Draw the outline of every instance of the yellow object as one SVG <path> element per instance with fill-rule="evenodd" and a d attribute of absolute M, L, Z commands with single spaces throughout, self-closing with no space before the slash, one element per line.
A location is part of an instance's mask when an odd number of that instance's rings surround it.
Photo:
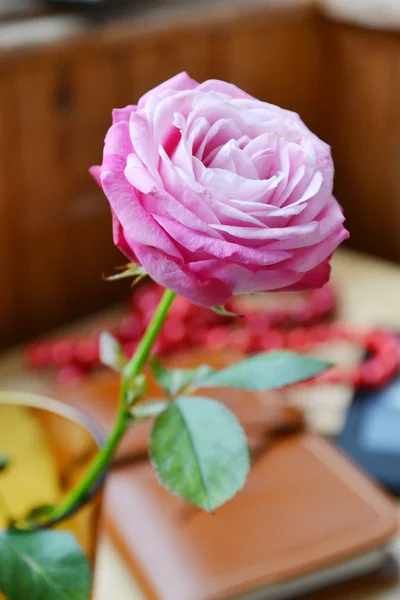
<path fill-rule="evenodd" d="M 61 492 L 58 480 L 57 467 L 42 424 L 32 409 L 16 406 L 9 406 L 0 404 L 0 453 L 8 457 L 10 461 L 9 466 L 0 475 L 0 528 L 6 527 L 9 517 L 20 518 L 33 508 L 45 504 L 54 504 L 61 498 Z"/>

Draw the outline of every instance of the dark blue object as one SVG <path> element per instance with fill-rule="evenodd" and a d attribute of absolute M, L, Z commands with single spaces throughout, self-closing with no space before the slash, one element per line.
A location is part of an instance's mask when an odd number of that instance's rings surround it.
<path fill-rule="evenodd" d="M 400 375 L 399 375 L 384 387 L 374 390 L 356 392 L 349 410 L 347 419 L 344 429 L 337 439 L 338 444 L 369 473 L 377 479 L 383 486 L 396 495 L 400 497 Z"/>

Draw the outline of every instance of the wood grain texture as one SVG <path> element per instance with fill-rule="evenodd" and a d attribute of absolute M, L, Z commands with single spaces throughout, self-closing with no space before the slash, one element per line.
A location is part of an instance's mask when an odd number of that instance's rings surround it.
<path fill-rule="evenodd" d="M 399 84 L 400 36 L 386 32 L 365 30 L 340 24 L 331 23 L 325 26 L 324 47 L 324 61 L 326 68 L 323 73 L 322 86 L 324 97 L 320 119 L 324 137 L 332 146 L 336 169 L 336 193 L 344 208 L 354 247 L 388 258 L 400 260 L 400 207 L 399 184 L 400 170 L 393 154 L 394 147 L 399 144 L 399 120 L 394 118 L 399 104 Z"/>
<path fill-rule="evenodd" d="M 156 36 L 145 36 L 139 35 L 133 42 L 130 49 L 128 75 L 130 86 L 130 97 L 136 102 L 144 93 L 182 71 L 187 71 L 190 76 L 200 81 L 210 78 L 213 71 L 213 37 L 206 27 L 187 26 L 189 27 L 175 27 L 161 32 Z"/>
<path fill-rule="evenodd" d="M 319 108 L 317 102 L 322 67 L 318 24 L 320 19 L 312 14 L 306 19 L 296 18 L 296 15 L 288 15 L 287 19 L 279 21 L 270 29 L 258 15 L 252 19 L 248 18 L 243 24 L 240 20 L 226 28 L 226 39 L 224 56 L 225 64 L 224 78 L 234 83 L 256 97 L 299 113 L 310 128 L 315 129 L 318 125 Z"/>
<path fill-rule="evenodd" d="M 108 284 L 102 278 L 102 274 L 110 272 L 125 260 L 112 245 L 110 213 L 108 203 L 88 172 L 89 166 L 101 162 L 104 136 L 109 126 L 112 107 L 127 100 L 120 83 L 120 56 L 101 47 L 77 45 L 63 46 L 55 50 L 20 57 L 7 69 L 3 62 L 0 68 L 8 73 L 8 79 L 4 76 L 1 82 L 3 103 L 10 97 L 8 110 L 1 110 L 0 118 L 4 119 L 3 137 L 8 139 L 2 166 L 6 172 L 2 180 L 1 207 L 6 213 L 2 225 L 7 233 L 2 237 L 4 272 L 13 270 L 12 263 L 23 261 L 23 277 L 19 276 L 11 309 L 13 319 L 5 318 L 8 327 L 13 327 L 9 336 L 4 330 L 3 345 L 36 335 L 70 319 L 105 305 L 118 297 L 125 288 Z M 13 229 L 19 243 L 14 245 L 6 240 Z M 11 291 L 5 283 L 4 287 L 11 298 Z M 10 326 L 18 320 L 19 326 Z"/>
<path fill-rule="evenodd" d="M 16 299 L 18 287 L 22 287 L 18 274 L 20 256 L 16 222 L 19 213 L 18 202 L 18 183 L 19 179 L 18 164 L 15 155 L 18 145 L 18 140 L 16 123 L 11 119 L 13 103 L 13 92 L 11 75 L 10 70 L 4 65 L 0 65 L 0 78 L 3 83 L 0 87 L 0 221 L 0 347 L 4 347 L 13 342 L 16 333 L 21 331 L 21 323 L 16 312 Z"/>

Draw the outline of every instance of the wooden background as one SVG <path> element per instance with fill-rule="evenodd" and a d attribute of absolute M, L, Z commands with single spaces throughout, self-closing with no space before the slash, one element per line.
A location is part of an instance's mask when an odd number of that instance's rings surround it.
<path fill-rule="evenodd" d="M 105 305 L 127 293 L 127 286 L 103 282 L 101 276 L 123 262 L 123 258 L 112 246 L 108 205 L 87 172 L 88 167 L 101 161 L 103 141 L 113 107 L 135 102 L 146 90 L 184 69 L 195 79 L 220 78 L 234 82 L 256 96 L 299 112 L 310 128 L 332 144 L 337 169 L 336 192 L 345 210 L 355 247 L 400 261 L 400 36 L 396 33 L 373 31 L 327 21 L 310 7 L 284 10 L 248 9 L 244 11 L 217 12 L 172 23 L 149 23 L 110 28 L 56 46 L 9 52 L 0 56 L 0 348 L 45 332 L 57 325 Z"/>

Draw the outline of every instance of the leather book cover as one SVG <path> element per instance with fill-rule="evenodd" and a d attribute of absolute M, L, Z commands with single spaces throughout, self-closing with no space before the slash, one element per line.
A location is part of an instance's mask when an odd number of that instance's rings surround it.
<path fill-rule="evenodd" d="M 283 404 L 279 394 L 247 394 L 234 390 L 208 390 L 207 394 L 225 401 L 235 411 L 245 428 L 253 454 L 252 470 L 245 488 L 231 501 L 210 515 L 169 494 L 159 484 L 146 456 L 149 424 L 137 426 L 127 437 L 108 480 L 105 513 L 106 524 L 140 584 L 147 600 L 223 600 L 252 597 L 249 594 L 354 558 L 384 546 L 397 531 L 397 514 L 393 502 L 367 477 L 326 440 L 302 429 L 301 414 Z M 88 381 L 74 388 L 52 392 L 63 400 L 78 404 L 106 428 L 110 427 L 118 393 L 118 377 L 106 374 Z M 187 357 L 186 365 L 207 361 L 198 354 Z M 232 360 L 225 355 L 212 357 L 212 364 Z M 149 396 L 160 395 L 152 383 Z M 66 444 L 70 442 L 58 437 L 58 443 Z"/>

